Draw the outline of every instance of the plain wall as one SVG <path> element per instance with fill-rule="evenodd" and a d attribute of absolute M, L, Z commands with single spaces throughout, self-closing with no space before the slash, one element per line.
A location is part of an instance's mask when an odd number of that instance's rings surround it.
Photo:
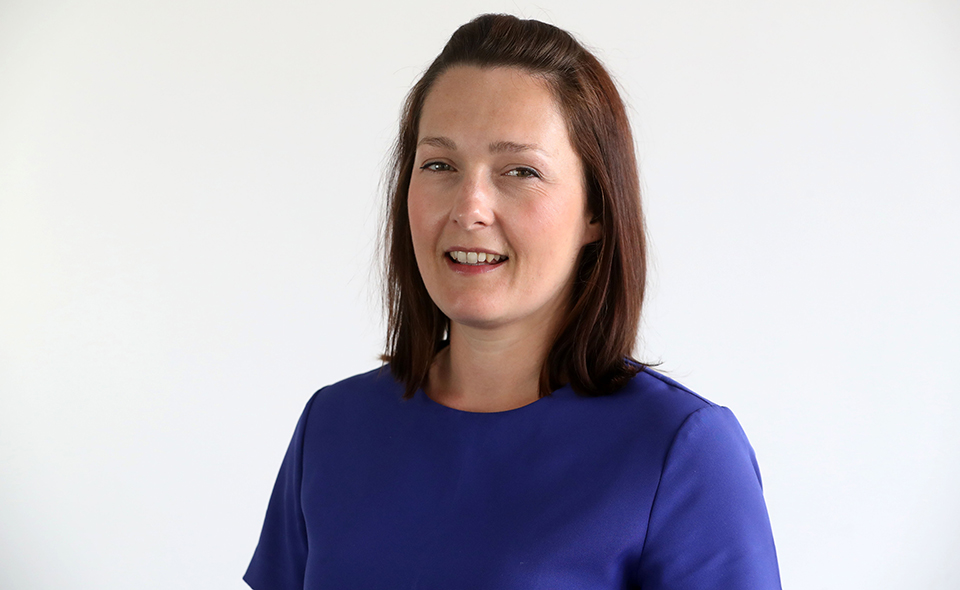
<path fill-rule="evenodd" d="M 636 131 L 654 263 L 640 356 L 738 415 L 758 454 L 786 588 L 960 588 L 960 214 L 960 4 L 953 1 L 489 1 L 346 3 L 169 0 L 162 2 L 0 0 L 0 588 L 7 589 L 236 588 L 254 548 L 277 469 L 302 406 L 316 388 L 375 366 L 383 342 L 375 257 L 382 171 L 405 92 L 456 27 L 481 12 L 502 11 L 544 20 L 573 31 L 605 61 L 621 83 Z"/>

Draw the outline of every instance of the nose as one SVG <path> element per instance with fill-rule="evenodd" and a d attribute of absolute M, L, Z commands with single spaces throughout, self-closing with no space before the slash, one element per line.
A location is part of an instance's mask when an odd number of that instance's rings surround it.
<path fill-rule="evenodd" d="M 492 197 L 492 187 L 478 175 L 465 178 L 458 190 L 454 204 L 451 210 L 450 220 L 465 229 L 476 229 L 488 226 L 493 222 Z"/>

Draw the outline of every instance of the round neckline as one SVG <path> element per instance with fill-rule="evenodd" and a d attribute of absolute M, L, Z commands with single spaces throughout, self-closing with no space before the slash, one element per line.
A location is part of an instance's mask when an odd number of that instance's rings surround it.
<path fill-rule="evenodd" d="M 441 409 L 441 411 L 446 411 L 461 415 L 474 416 L 500 416 L 513 415 L 527 411 L 532 411 L 531 408 L 544 405 L 543 403 L 568 389 L 570 385 L 566 385 L 552 392 L 549 396 L 541 397 L 527 404 L 515 408 L 488 412 L 464 410 L 445 405 L 435 400 L 428 395 L 422 387 L 417 389 L 415 394 L 415 398 L 419 397 L 426 405 L 436 407 Z"/>

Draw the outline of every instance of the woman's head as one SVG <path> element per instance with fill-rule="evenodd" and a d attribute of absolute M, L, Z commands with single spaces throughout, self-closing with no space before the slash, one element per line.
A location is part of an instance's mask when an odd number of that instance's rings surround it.
<path fill-rule="evenodd" d="M 541 395 L 567 382 L 582 394 L 601 394 L 614 390 L 639 367 L 625 360 L 633 350 L 643 293 L 645 274 L 645 253 L 637 170 L 629 124 L 617 88 L 601 64 L 566 32 L 546 24 L 503 15 L 484 15 L 459 28 L 410 93 L 405 105 L 394 155 L 386 233 L 387 265 L 386 297 L 389 316 L 388 350 L 384 356 L 396 376 L 406 384 L 408 395 L 424 382 L 436 351 L 443 346 L 450 322 L 429 296 L 414 255 L 408 198 L 426 102 L 442 77 L 455 69 L 458 77 L 470 72 L 504 71 L 536 82 L 553 96 L 579 165 L 590 237 L 580 251 L 570 290 L 556 325 L 556 337 L 541 371 Z"/>
<path fill-rule="evenodd" d="M 586 244 L 599 240 L 601 227 L 588 210 L 582 165 L 568 135 L 566 119 L 545 81 L 513 67 L 482 68 L 456 65 L 442 74 L 427 95 L 421 114 L 415 162 L 407 194 L 407 208 L 410 231 L 419 272 L 432 301 L 450 321 L 449 338 L 452 344 L 469 332 L 489 341 L 493 335 L 521 335 L 530 348 L 540 348 L 552 342 L 554 328 L 567 310 L 581 252 Z"/>

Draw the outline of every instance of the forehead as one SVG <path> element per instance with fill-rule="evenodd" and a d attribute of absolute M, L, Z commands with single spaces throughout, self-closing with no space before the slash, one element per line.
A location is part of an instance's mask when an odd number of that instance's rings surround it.
<path fill-rule="evenodd" d="M 456 66 L 441 74 L 427 93 L 420 116 L 418 135 L 448 135 L 452 133 L 482 136 L 486 139 L 503 140 L 530 140 L 534 139 L 559 141 L 569 145 L 564 117 L 549 82 L 543 78 L 518 68 L 507 67 L 483 68 L 472 66 Z"/>

